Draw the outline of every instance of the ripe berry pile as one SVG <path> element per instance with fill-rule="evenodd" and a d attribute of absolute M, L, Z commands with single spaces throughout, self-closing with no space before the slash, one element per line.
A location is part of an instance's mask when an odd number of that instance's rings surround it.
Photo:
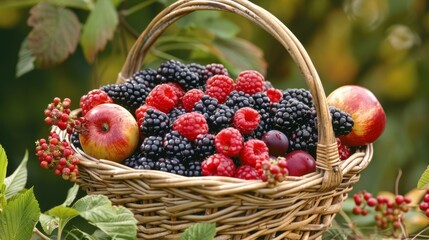
<path fill-rule="evenodd" d="M 297 150 L 305 151 L 314 162 L 317 139 L 317 119 L 312 97 L 308 90 L 294 88 L 283 90 L 276 89 L 257 71 L 249 70 L 241 72 L 235 79 L 229 76 L 227 68 L 220 64 L 209 64 L 205 66 L 196 63 L 186 64 L 173 60 L 161 63 L 158 69 L 147 69 L 139 71 L 124 83 L 107 85 L 91 91 L 82 97 L 80 103 L 83 116 L 94 106 L 105 103 L 114 103 L 122 106 L 134 114 L 140 129 L 141 143 L 133 155 L 124 160 L 123 164 L 136 169 L 148 169 L 164 171 L 185 176 L 226 176 L 247 179 L 261 179 L 272 184 L 283 181 L 288 173 L 287 154 Z M 349 134 L 353 126 L 353 120 L 350 115 L 334 107 L 330 107 L 332 122 L 336 136 Z M 338 141 L 341 159 L 347 159 L 353 151 Z M 75 134 L 72 143 L 77 147 L 79 142 Z"/>
<path fill-rule="evenodd" d="M 420 210 L 424 211 L 426 216 L 429 218 L 429 189 L 428 189 L 425 194 L 422 201 L 419 205 Z"/>

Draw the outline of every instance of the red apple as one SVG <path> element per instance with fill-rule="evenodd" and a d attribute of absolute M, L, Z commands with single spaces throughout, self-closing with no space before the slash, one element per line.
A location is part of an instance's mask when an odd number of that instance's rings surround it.
<path fill-rule="evenodd" d="M 354 121 L 354 125 L 350 134 L 344 136 L 340 136 L 342 143 L 348 146 L 359 146 L 369 144 L 373 142 L 381 135 L 384 130 L 386 122 L 386 115 L 380 103 L 372 92 L 366 88 L 354 85 L 345 85 L 334 90 L 327 98 L 328 104 L 337 108 L 350 114 Z"/>
<path fill-rule="evenodd" d="M 288 173 L 289 176 L 302 176 L 309 173 L 314 172 L 316 169 L 316 164 L 315 160 L 308 152 L 301 150 L 295 150 L 285 155 L 287 165 Z"/>
<path fill-rule="evenodd" d="M 117 104 L 106 103 L 95 106 L 85 114 L 85 131 L 79 135 L 80 142 L 84 152 L 91 156 L 99 159 L 103 159 L 120 162 L 131 155 L 137 148 L 139 140 L 139 128 L 135 119 L 131 113 L 128 110 Z"/>

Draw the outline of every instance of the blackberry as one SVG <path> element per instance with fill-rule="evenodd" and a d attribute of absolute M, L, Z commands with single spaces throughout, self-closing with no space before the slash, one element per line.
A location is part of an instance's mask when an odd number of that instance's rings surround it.
<path fill-rule="evenodd" d="M 216 153 L 215 142 L 215 135 L 209 134 L 199 134 L 194 142 L 195 148 L 195 155 L 199 160 L 203 160 L 207 157 Z"/>
<path fill-rule="evenodd" d="M 196 102 L 194 106 L 193 111 L 200 113 L 205 117 L 208 122 L 209 120 L 210 115 L 212 115 L 217 108 L 218 106 L 218 100 L 207 95 L 204 95 L 201 99 L 200 101 Z"/>
<path fill-rule="evenodd" d="M 221 129 L 229 127 L 232 123 L 232 120 L 234 115 L 234 111 L 230 108 L 224 104 L 220 104 L 217 109 L 213 112 L 213 114 L 209 116 L 209 127 L 211 131 L 216 132 L 220 131 Z"/>
<path fill-rule="evenodd" d="M 254 101 L 252 97 L 248 94 L 245 94 L 244 92 L 235 90 L 231 92 L 227 98 L 224 104 L 234 110 L 235 113 L 238 109 L 245 107 L 251 107 L 254 105 Z"/>
<path fill-rule="evenodd" d="M 289 147 L 288 151 L 301 150 L 303 150 L 309 152 L 315 158 L 317 142 L 318 138 L 316 126 L 314 120 L 310 120 L 305 124 L 301 125 L 296 129 L 291 133 L 293 134 L 288 135 L 289 143 Z"/>
<path fill-rule="evenodd" d="M 163 143 L 165 154 L 169 157 L 175 157 L 179 159 L 180 160 L 185 161 L 194 158 L 195 154 L 194 148 L 191 142 L 186 138 L 176 131 L 171 131 L 164 136 Z"/>
<path fill-rule="evenodd" d="M 133 168 L 138 169 L 153 170 L 155 169 L 155 165 L 156 161 L 152 159 L 145 157 L 140 157 L 137 161 L 137 165 Z"/>
<path fill-rule="evenodd" d="M 161 63 L 158 69 L 157 70 L 157 74 L 155 78 L 156 82 L 159 83 L 175 82 L 175 77 L 176 73 L 181 71 L 181 70 L 186 68 L 186 66 L 180 62 L 175 60 L 168 60 L 168 61 Z"/>
<path fill-rule="evenodd" d="M 82 147 L 80 143 L 79 134 L 79 132 L 73 132 L 70 136 L 70 141 L 75 148 L 83 149 L 82 148 Z"/>
<path fill-rule="evenodd" d="M 191 72 L 188 68 L 184 67 L 186 68 L 181 69 L 175 73 L 174 77 L 176 82 L 186 91 L 196 88 L 198 88 L 200 85 L 200 81 L 197 73 L 195 73 Z"/>
<path fill-rule="evenodd" d="M 149 136 L 144 139 L 142 145 L 140 146 L 140 150 L 142 153 L 142 155 L 148 158 L 153 159 L 157 159 L 161 157 L 162 157 L 164 151 L 163 144 L 163 137 L 159 136 Z"/>
<path fill-rule="evenodd" d="M 330 106 L 329 108 L 332 121 L 333 129 L 336 136 L 342 135 L 346 135 L 350 133 L 354 124 L 353 118 L 347 113 L 343 111 L 342 111 L 337 108 L 333 106 Z"/>
<path fill-rule="evenodd" d="M 132 168 L 136 168 L 136 167 L 138 164 L 138 159 L 142 157 L 141 152 L 139 151 L 134 152 L 131 156 L 127 157 L 129 158 L 124 159 L 123 163 L 124 165 Z"/>
<path fill-rule="evenodd" d="M 292 88 L 282 91 L 283 95 L 282 99 L 287 100 L 291 99 L 295 99 L 305 104 L 309 107 L 311 108 L 314 107 L 313 100 L 311 93 L 307 90 L 302 88 Z"/>
<path fill-rule="evenodd" d="M 192 73 L 197 74 L 198 78 L 199 79 L 197 88 L 203 91 L 205 91 L 205 85 L 208 78 L 207 77 L 206 70 L 205 66 L 195 63 L 189 63 L 191 64 L 187 64 L 186 66 Z"/>
<path fill-rule="evenodd" d="M 180 107 L 176 107 L 174 108 L 167 114 L 170 122 L 170 125 L 173 124 L 173 123 L 179 116 L 184 114 L 185 112 L 186 114 L 186 110 L 184 108 Z"/>
<path fill-rule="evenodd" d="M 121 84 L 112 84 L 101 87 L 100 89 L 106 92 L 113 101 L 129 110 L 130 112 L 134 112 L 137 108 L 145 103 L 145 100 L 151 90 L 151 88 L 147 84 L 149 83 L 140 83 L 132 78 Z"/>
<path fill-rule="evenodd" d="M 272 119 L 268 111 L 263 113 L 260 113 L 260 118 L 261 120 L 259 124 L 255 130 L 253 132 L 253 137 L 257 139 L 262 139 L 263 135 L 269 131 L 272 130 Z"/>
<path fill-rule="evenodd" d="M 276 107 L 271 110 L 275 109 L 274 114 L 273 121 L 272 123 L 274 128 L 283 132 L 286 134 L 291 133 L 292 130 L 295 129 L 302 123 L 310 117 L 311 113 L 311 109 L 305 104 L 295 99 L 291 99 L 287 100 L 282 100 L 279 104 L 275 104 Z"/>
<path fill-rule="evenodd" d="M 273 85 L 270 81 L 266 80 L 265 79 L 264 87 L 264 91 L 268 90 L 269 88 L 273 88 Z"/>
<path fill-rule="evenodd" d="M 178 159 L 174 157 L 172 158 L 160 158 L 155 164 L 155 170 L 158 170 L 175 174 L 186 176 L 186 170 L 187 170 L 184 164 Z"/>
<path fill-rule="evenodd" d="M 146 112 L 144 116 L 142 124 L 140 128 L 142 132 L 145 136 L 162 135 L 164 135 L 170 128 L 170 122 L 169 117 L 165 113 L 155 109 L 151 108 L 149 108 Z"/>
<path fill-rule="evenodd" d="M 186 174 L 186 176 L 191 177 L 202 176 L 201 163 L 200 161 L 189 161 L 187 165 Z"/>
<path fill-rule="evenodd" d="M 203 79 L 205 79 L 205 81 L 211 77 L 215 75 L 224 75 L 229 76 L 228 71 L 222 64 L 212 63 L 205 66 L 205 70 L 203 74 Z"/>
<path fill-rule="evenodd" d="M 258 113 L 264 112 L 268 112 L 270 108 L 270 104 L 271 105 L 269 97 L 264 93 L 255 93 L 257 94 L 253 94 L 251 97 L 253 100 L 253 108 L 258 111 Z"/>
<path fill-rule="evenodd" d="M 156 83 L 156 78 L 157 72 L 153 69 L 151 69 L 147 68 L 149 69 L 140 70 L 135 73 L 132 77 L 136 82 L 146 85 L 146 86 L 149 90 L 149 93 L 158 83 L 157 81 Z"/>

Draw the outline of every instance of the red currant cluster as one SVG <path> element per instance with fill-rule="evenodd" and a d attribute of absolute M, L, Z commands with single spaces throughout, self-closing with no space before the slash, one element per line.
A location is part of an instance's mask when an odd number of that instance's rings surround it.
<path fill-rule="evenodd" d="M 421 210 L 426 213 L 425 214 L 428 218 L 429 216 L 429 189 L 425 191 L 427 192 L 426 193 L 423 197 L 422 201 L 419 205 L 420 210 Z"/>
<path fill-rule="evenodd" d="M 47 169 L 55 169 L 54 171 L 56 175 L 61 175 L 65 180 L 69 180 L 74 182 L 78 173 L 78 169 L 79 159 L 74 155 L 74 151 L 71 147 L 68 142 L 60 140 L 58 134 L 54 132 L 50 132 L 50 135 L 47 140 L 43 138 L 37 141 L 35 150 L 39 160 L 41 167 Z"/>
<path fill-rule="evenodd" d="M 362 215 L 364 216 L 368 214 L 368 210 L 367 207 L 373 207 L 376 213 L 374 217 L 377 226 L 382 229 L 386 229 L 391 226 L 395 229 L 399 229 L 403 223 L 404 219 L 404 213 L 409 211 L 409 204 L 411 203 L 411 199 L 398 194 L 396 195 L 394 200 L 391 200 L 387 197 L 383 196 L 379 196 L 376 198 L 373 197 L 371 193 L 364 191 L 354 194 L 353 198 L 356 205 L 353 209 L 353 213 L 357 215 Z"/>
<path fill-rule="evenodd" d="M 269 185 L 272 186 L 276 185 L 278 183 L 283 182 L 288 174 L 286 158 L 280 157 L 276 158 L 278 159 L 272 158 L 261 161 L 257 161 L 255 169 L 256 168 L 258 172 L 258 174 L 261 178 L 264 181 L 268 182 Z"/>
<path fill-rule="evenodd" d="M 85 118 L 81 117 L 77 119 L 72 119 L 70 116 L 71 109 L 70 111 L 71 100 L 69 98 L 65 98 L 62 102 L 60 98 L 56 97 L 53 100 L 44 111 L 45 117 L 45 123 L 51 126 L 56 126 L 62 130 L 67 130 L 67 133 L 71 134 L 75 131 L 79 131 L 81 133 L 85 133 L 85 128 L 84 126 L 85 122 Z"/>

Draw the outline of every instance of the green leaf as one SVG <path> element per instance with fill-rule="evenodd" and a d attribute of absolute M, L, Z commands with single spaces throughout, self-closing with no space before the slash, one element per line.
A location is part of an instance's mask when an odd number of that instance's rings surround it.
<path fill-rule="evenodd" d="M 47 214 L 44 214 L 42 213 L 39 218 L 39 221 L 45 233 L 46 233 L 49 235 L 51 235 L 54 230 L 58 227 L 58 218 L 55 217 Z"/>
<path fill-rule="evenodd" d="M 182 233 L 180 237 L 181 240 L 213 240 L 216 234 L 216 224 L 214 223 L 197 223 L 191 226 Z"/>
<path fill-rule="evenodd" d="M 32 235 L 34 227 L 38 220 L 40 214 L 40 210 L 39 205 L 36 199 L 32 188 L 19 194 L 10 200 L 7 205 L 0 214 L 0 239 L 30 239 Z"/>
<path fill-rule="evenodd" d="M 262 50 L 254 45 L 248 41 L 240 38 L 235 38 L 224 40 L 226 39 L 216 38 L 213 44 L 214 49 L 220 59 L 231 64 L 232 72 L 233 74 L 237 74 L 241 71 L 251 69 L 258 71 L 265 76 L 267 65 L 267 63 L 264 58 Z"/>
<path fill-rule="evenodd" d="M 34 63 L 35 63 L 36 58 L 28 47 L 28 39 L 25 39 L 22 43 L 19 52 L 18 56 L 18 60 L 16 72 L 16 77 L 18 78 L 27 73 L 33 70 L 35 67 Z"/>
<path fill-rule="evenodd" d="M 4 181 L 6 177 L 8 161 L 6 153 L 4 149 L 0 143 L 0 186 L 4 184 Z M 2 193 L 1 190 L 0 193 Z"/>
<path fill-rule="evenodd" d="M 67 207 L 60 205 L 61 206 L 57 206 L 49 210 L 48 213 L 49 215 L 57 217 L 61 220 L 62 219 L 70 219 L 79 215 L 80 214 L 77 210 L 73 208 Z"/>
<path fill-rule="evenodd" d="M 79 189 L 79 185 L 75 184 L 74 183 L 73 187 L 71 187 L 68 191 L 68 192 L 65 202 L 61 205 L 64 206 L 70 206 L 75 199 L 77 195 Z"/>
<path fill-rule="evenodd" d="M 80 199 L 74 204 L 73 208 L 80 212 L 80 216 L 82 217 L 111 237 L 119 239 L 134 239 L 137 233 L 136 229 L 136 221 L 132 212 L 127 208 L 120 206 L 112 206 L 110 200 L 106 196 L 100 195 L 89 195 Z"/>
<path fill-rule="evenodd" d="M 235 36 L 239 33 L 240 29 L 237 25 L 230 21 L 226 19 L 217 19 L 214 21 L 210 21 L 204 24 L 203 27 L 208 30 L 212 32 L 217 36 L 223 38 L 231 38 Z"/>
<path fill-rule="evenodd" d="M 45 2 L 51 3 L 51 4 L 64 7 L 68 7 L 77 8 L 85 10 L 90 10 L 94 8 L 94 2 L 91 0 L 45 0 Z"/>
<path fill-rule="evenodd" d="M 81 25 L 75 13 L 68 9 L 45 3 L 39 3 L 30 10 L 30 16 L 28 20 L 29 26 L 34 27 L 27 37 L 28 41 L 28 47 L 31 51 L 32 55 L 36 57 L 36 65 L 43 67 L 52 67 L 64 61 L 69 55 L 75 51 L 78 43 Z"/>
<path fill-rule="evenodd" d="M 105 47 L 108 41 L 112 39 L 115 30 L 118 23 L 118 18 L 116 10 L 113 5 L 112 1 L 98 0 L 94 8 L 91 12 L 86 22 L 83 27 L 83 30 L 81 38 L 81 45 L 83 49 L 84 55 L 88 62 L 92 63 L 95 59 L 97 52 L 102 51 Z"/>
<path fill-rule="evenodd" d="M 429 165 L 427 168 L 421 176 L 418 182 L 417 187 L 419 189 L 424 190 L 429 189 Z"/>
<path fill-rule="evenodd" d="M 20 164 L 14 172 L 10 176 L 6 178 L 4 182 L 6 186 L 5 195 L 6 199 L 10 198 L 22 190 L 23 190 L 26 184 L 27 180 L 27 173 L 28 151 L 26 151 L 23 159 L 22 160 Z"/>

